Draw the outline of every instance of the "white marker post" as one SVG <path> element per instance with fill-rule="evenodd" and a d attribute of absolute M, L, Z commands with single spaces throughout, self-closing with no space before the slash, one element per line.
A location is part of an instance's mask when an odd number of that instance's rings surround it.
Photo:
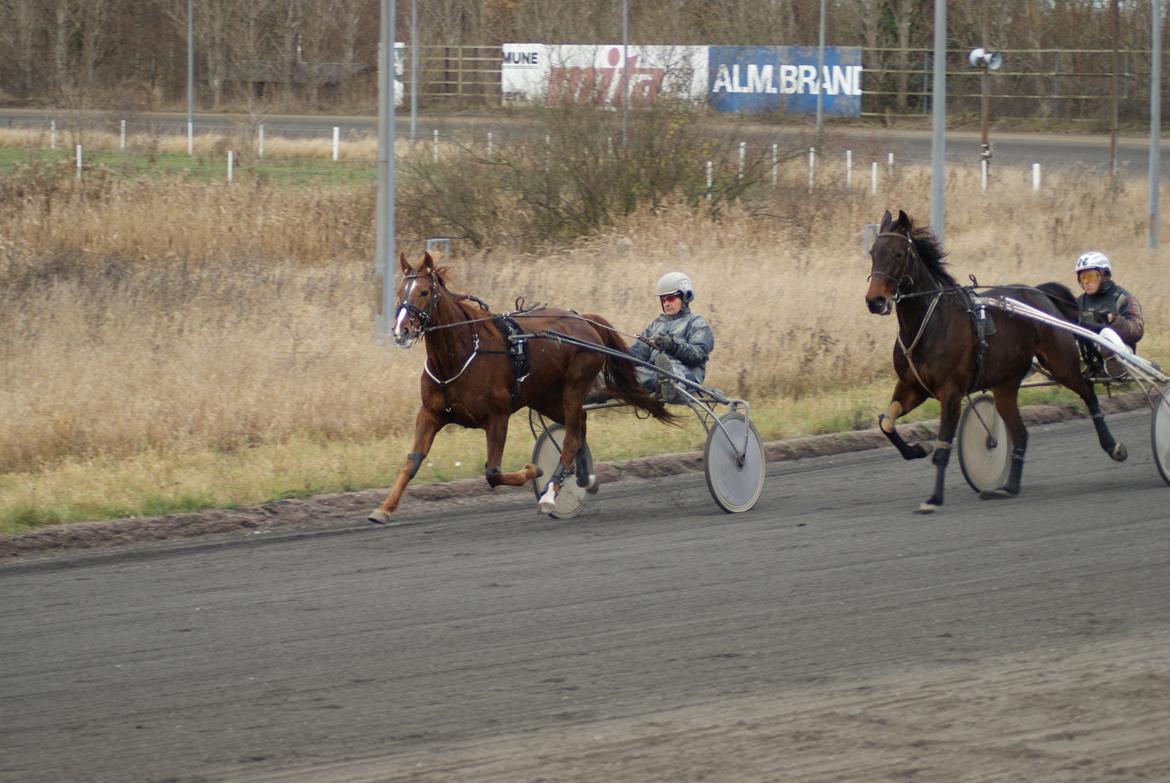
<path fill-rule="evenodd" d="M 713 183 L 713 162 L 709 159 L 706 163 L 706 192 L 705 196 L 707 200 L 710 200 Z"/>
<path fill-rule="evenodd" d="M 439 130 L 434 128 L 432 139 L 432 161 L 437 164 L 439 155 L 438 149 L 439 141 Z"/>
<path fill-rule="evenodd" d="M 810 147 L 808 154 L 808 179 L 807 188 L 809 193 L 813 192 L 815 169 L 815 160 L 816 156 L 815 147 Z"/>
<path fill-rule="evenodd" d="M 985 194 L 988 189 L 988 161 L 986 158 L 982 158 L 980 162 L 981 172 L 981 192 Z"/>
<path fill-rule="evenodd" d="M 852 150 L 846 150 L 846 160 L 845 164 L 846 168 L 845 175 L 845 186 L 847 190 L 851 189 L 852 171 Z"/>
<path fill-rule="evenodd" d="M 738 180 L 742 181 L 744 175 L 746 155 L 746 142 L 741 141 L 739 144 L 738 155 L 738 172 L 737 176 Z"/>
<path fill-rule="evenodd" d="M 234 151 L 230 150 L 227 153 L 227 181 L 230 185 L 234 180 Z"/>
<path fill-rule="evenodd" d="M 872 161 L 871 165 L 870 190 L 871 194 L 877 194 L 878 170 L 878 161 Z"/>
<path fill-rule="evenodd" d="M 493 158 L 493 132 L 489 131 L 487 134 L 487 148 L 486 153 L 489 160 Z"/>
<path fill-rule="evenodd" d="M 264 142 L 265 138 L 264 127 L 262 123 L 258 125 L 257 131 L 258 135 L 257 144 L 257 149 L 258 157 L 262 159 L 264 156 Z"/>
<path fill-rule="evenodd" d="M 120 120 L 120 150 L 124 152 L 126 149 L 127 144 L 126 139 L 126 120 Z"/>
<path fill-rule="evenodd" d="M 337 125 L 333 127 L 332 146 L 332 161 L 336 163 L 339 159 L 340 147 L 340 129 Z"/>
<path fill-rule="evenodd" d="M 892 178 L 893 174 L 894 166 L 894 156 L 892 152 L 887 154 L 887 172 L 888 176 Z"/>
<path fill-rule="evenodd" d="M 83 163 L 83 156 L 82 145 L 78 144 L 76 147 L 76 177 L 79 181 L 82 177 Z"/>
<path fill-rule="evenodd" d="M 194 138 L 194 122 L 187 122 L 187 151 L 189 156 L 193 156 Z"/>
<path fill-rule="evenodd" d="M 1039 192 L 1041 184 L 1041 169 L 1039 163 L 1033 163 L 1032 168 L 1032 186 L 1033 192 Z"/>
<path fill-rule="evenodd" d="M 56 124 L 55 120 L 50 120 L 50 149 L 56 149 L 56 141 L 57 131 Z"/>
<path fill-rule="evenodd" d="M 772 168 L 771 172 L 772 186 L 773 190 L 777 187 L 778 177 L 778 164 L 779 160 L 778 155 L 778 143 L 772 143 Z"/>

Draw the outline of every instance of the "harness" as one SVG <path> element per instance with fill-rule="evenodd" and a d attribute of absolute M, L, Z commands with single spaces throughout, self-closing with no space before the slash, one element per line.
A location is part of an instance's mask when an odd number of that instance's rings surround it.
<path fill-rule="evenodd" d="M 521 385 L 531 371 L 531 362 L 528 341 L 529 334 L 513 319 L 505 315 L 497 315 L 490 318 L 504 337 L 505 351 L 480 349 L 480 335 L 474 327 L 472 332 L 473 344 L 472 350 L 459 369 L 450 378 L 440 379 L 429 366 L 429 356 L 424 362 L 424 371 L 439 387 L 442 392 L 445 412 L 450 414 L 453 410 L 447 388 L 464 374 L 479 354 L 508 355 L 514 378 L 510 401 L 515 407 L 520 395 Z M 404 310 L 419 322 L 419 332 L 425 336 L 428 332 L 447 326 L 431 326 L 430 322 L 438 296 L 431 295 L 426 310 L 421 310 L 405 299 L 409 292 L 409 286 L 404 291 L 404 299 L 397 304 L 396 311 Z M 454 299 L 475 301 L 485 312 L 489 309 L 487 304 L 476 296 L 450 294 Z M 432 284 L 432 291 L 439 288 L 433 275 L 416 273 L 405 276 L 404 281 L 410 281 L 422 277 L 428 278 Z M 480 320 L 472 320 L 464 323 L 475 325 Z M 517 299 L 518 310 L 522 305 L 523 299 Z"/>
<path fill-rule="evenodd" d="M 921 376 L 911 355 L 924 335 L 940 301 L 945 294 L 955 295 L 971 319 L 976 338 L 976 347 L 974 359 L 975 368 L 968 393 L 980 389 L 988 345 L 987 338 L 995 332 L 994 324 L 987 316 L 985 304 L 975 302 L 974 290 L 978 285 L 976 279 L 971 275 L 972 286 L 946 288 L 936 282 L 937 290 L 907 294 L 902 292 L 903 284 L 914 284 L 913 278 L 904 273 L 897 277 L 880 271 L 873 271 L 870 276 L 878 276 L 890 281 L 895 286 L 894 303 L 907 299 L 934 295 L 915 335 L 907 347 L 899 330 L 896 342 L 917 382 L 933 397 L 938 397 Z M 899 232 L 880 232 L 877 237 L 885 236 L 896 237 L 907 242 L 911 253 L 917 256 L 917 250 L 910 237 Z"/>

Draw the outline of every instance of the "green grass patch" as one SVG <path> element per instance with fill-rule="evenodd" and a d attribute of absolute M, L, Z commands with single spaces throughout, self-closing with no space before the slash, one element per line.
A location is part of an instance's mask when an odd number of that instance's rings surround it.
<path fill-rule="evenodd" d="M 138 151 L 83 150 L 83 177 L 99 172 L 103 175 L 129 179 L 149 177 L 182 177 L 193 181 L 210 182 L 227 180 L 227 154 L 218 155 L 174 153 L 170 152 L 146 153 Z M 233 180 L 240 185 L 285 185 L 297 187 L 335 187 L 358 184 L 373 184 L 376 179 L 376 166 L 371 162 L 346 160 L 338 161 L 302 158 L 272 158 L 258 159 L 253 156 L 237 161 Z M 34 165 L 73 169 L 75 165 L 75 152 L 62 149 L 0 147 L 0 175 L 12 173 L 23 167 Z"/>

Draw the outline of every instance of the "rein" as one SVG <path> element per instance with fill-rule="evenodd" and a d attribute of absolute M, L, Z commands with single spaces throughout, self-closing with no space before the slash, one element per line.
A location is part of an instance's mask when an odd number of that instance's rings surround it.
<path fill-rule="evenodd" d="M 897 277 L 881 271 L 872 271 L 870 277 L 877 276 L 890 281 L 895 287 L 895 292 L 892 298 L 895 306 L 903 300 L 933 295 L 926 312 L 909 346 L 905 344 L 899 328 L 896 342 L 916 380 L 932 397 L 936 396 L 932 389 L 924 381 L 911 356 L 912 351 L 916 348 L 923 337 L 936 309 L 944 294 L 953 289 L 945 288 L 931 277 L 937 288 L 933 291 L 902 293 L 903 281 L 910 285 L 914 285 L 914 279 L 904 271 Z M 918 259 L 918 253 L 911 237 L 899 232 L 880 232 L 877 237 L 895 237 L 907 242 L 912 255 Z"/>

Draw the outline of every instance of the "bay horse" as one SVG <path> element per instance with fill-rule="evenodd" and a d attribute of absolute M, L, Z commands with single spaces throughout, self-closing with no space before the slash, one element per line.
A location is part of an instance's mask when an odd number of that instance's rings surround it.
<path fill-rule="evenodd" d="M 400 254 L 403 279 L 398 290 L 393 335 L 398 347 L 409 348 L 422 336 L 427 352 L 421 383 L 421 405 L 416 417 L 413 447 L 385 501 L 368 516 L 369 521 L 385 525 L 398 506 L 407 484 L 415 476 L 440 430 L 448 424 L 485 430 L 487 439 L 486 480 L 493 489 L 499 485 L 519 486 L 542 475 L 540 469 L 531 463 L 514 472 L 500 472 L 510 415 L 526 405 L 565 427 L 561 459 L 538 501 L 542 514 L 551 512 L 565 477 L 575 473 L 578 486 L 592 488 L 595 477 L 586 475 L 582 446 L 586 437 L 586 413 L 582 406 L 590 385 L 604 371 L 608 393 L 669 424 L 677 420 L 662 401 L 638 384 L 633 363 L 553 339 L 527 338 L 529 368 L 523 378 L 516 378 L 509 349 L 510 343 L 495 315 L 475 297 L 454 293 L 447 289 L 448 268 L 438 267 L 428 252 L 415 268 Z M 566 310 L 543 308 L 510 315 L 530 335 L 547 329 L 627 355 L 627 346 L 606 319 L 594 314 L 580 315 Z"/>
<path fill-rule="evenodd" d="M 1080 396 L 1088 408 L 1102 448 L 1117 462 L 1127 458 L 1125 446 L 1115 441 L 1105 423 L 1093 386 L 1081 373 L 1079 352 L 1073 333 L 991 307 L 981 314 L 991 325 L 979 335 L 977 313 L 968 296 L 972 289 L 960 287 L 946 268 L 942 246 L 928 228 L 917 228 L 903 210 L 895 220 L 887 209 L 871 249 L 871 271 L 865 299 L 869 312 L 882 316 L 897 312 L 898 332 L 892 359 L 898 378 L 887 410 L 879 416 L 879 427 L 907 461 L 931 454 L 936 470 L 934 492 L 919 508 L 917 513 L 931 513 L 944 503 L 944 476 L 958 422 L 963 397 L 976 390 L 991 389 L 995 406 L 1012 440 L 1011 466 L 1003 494 L 1016 497 L 1019 491 L 1028 436 L 1018 408 L 1018 392 L 1036 357 L 1051 377 Z M 1009 286 L 987 289 L 982 296 L 1009 296 L 1059 318 L 1075 322 L 1077 315 L 1074 297 L 1067 287 L 1054 282 L 1035 287 Z M 940 402 L 941 415 L 937 443 L 908 445 L 895 429 L 895 421 L 932 396 Z M 1002 493 L 984 493 L 981 497 L 996 497 Z M 981 338 L 987 346 L 980 351 Z"/>

